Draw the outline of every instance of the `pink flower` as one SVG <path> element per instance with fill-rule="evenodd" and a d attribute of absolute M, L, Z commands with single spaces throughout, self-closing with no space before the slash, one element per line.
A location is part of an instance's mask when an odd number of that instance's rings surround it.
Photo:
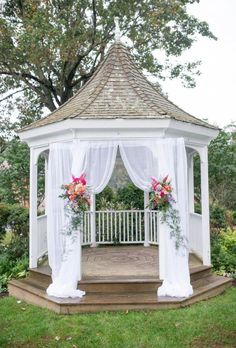
<path fill-rule="evenodd" d="M 163 180 L 163 183 L 166 183 L 168 178 L 168 175 L 166 175 Z"/>
<path fill-rule="evenodd" d="M 153 191 L 156 191 L 158 186 L 159 186 L 159 182 L 153 177 L 151 177 L 151 184 Z"/>
<path fill-rule="evenodd" d="M 82 185 L 86 185 L 85 174 L 83 174 L 79 177 L 74 177 L 76 176 L 72 175 L 73 183 L 76 184 L 81 183 Z"/>
<path fill-rule="evenodd" d="M 79 178 L 78 177 L 79 181 L 82 185 L 86 185 L 85 174 L 82 174 Z"/>

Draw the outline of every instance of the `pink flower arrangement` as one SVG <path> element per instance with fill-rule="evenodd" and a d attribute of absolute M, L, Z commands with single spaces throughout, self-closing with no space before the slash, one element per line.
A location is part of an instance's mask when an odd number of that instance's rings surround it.
<path fill-rule="evenodd" d="M 90 204 L 90 197 L 84 173 L 79 177 L 72 176 L 72 182 L 65 184 L 63 184 L 61 188 L 65 191 L 59 197 L 66 200 L 66 207 L 67 211 L 71 218 L 72 229 L 76 229 L 81 221 L 81 213 L 87 210 Z"/>
<path fill-rule="evenodd" d="M 163 180 L 157 181 L 156 178 L 152 177 L 151 178 L 152 194 L 151 192 L 150 203 L 151 207 L 156 210 L 165 211 L 167 210 L 171 203 L 175 201 L 172 194 L 173 189 L 171 185 L 171 181 L 172 180 L 168 179 L 168 175 L 166 176 L 165 176 Z"/>
<path fill-rule="evenodd" d="M 185 240 L 181 233 L 180 220 L 179 212 L 174 205 L 176 202 L 173 196 L 173 188 L 171 184 L 171 180 L 167 174 L 163 179 L 158 181 L 153 177 L 151 177 L 151 181 L 152 191 L 150 195 L 149 207 L 154 210 L 161 212 L 160 221 L 168 225 L 170 232 L 170 237 L 174 238 L 176 250 L 181 246 L 185 246 Z"/>

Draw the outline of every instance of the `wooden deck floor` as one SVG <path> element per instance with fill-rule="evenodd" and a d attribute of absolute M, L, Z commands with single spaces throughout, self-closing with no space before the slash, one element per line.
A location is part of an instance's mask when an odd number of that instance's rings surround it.
<path fill-rule="evenodd" d="M 84 247 L 82 250 L 82 279 L 84 280 L 88 279 L 105 278 L 109 279 L 112 278 L 152 278 L 159 279 L 159 251 L 157 246 L 144 247 L 140 245 L 132 245 L 130 246 L 101 246 L 96 248 Z M 190 271 L 191 270 L 202 265 L 202 263 L 196 255 L 190 253 L 189 262 Z M 51 273 L 48 265 L 38 266 L 38 271 L 50 275 Z"/>

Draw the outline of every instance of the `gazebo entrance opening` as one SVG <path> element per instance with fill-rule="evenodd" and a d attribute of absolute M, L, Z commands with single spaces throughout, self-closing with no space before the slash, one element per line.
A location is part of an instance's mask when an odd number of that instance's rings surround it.
<path fill-rule="evenodd" d="M 90 211 L 84 213 L 83 232 L 83 245 L 89 245 L 93 246 L 104 245 L 109 245 L 142 244 L 146 246 L 158 244 L 158 212 L 149 210 L 147 206 L 148 197 L 146 193 L 135 186 L 132 182 L 125 167 L 118 147 L 117 152 L 116 160 L 113 172 L 108 184 L 102 192 L 97 195 L 93 195 L 93 204 Z M 95 215 L 95 223 L 91 224 L 91 218 Z M 95 243 L 92 243 L 94 233 L 95 235 Z M 148 221 L 145 225 L 145 214 Z M 93 227 L 96 231 L 91 231 Z M 121 196 L 125 193 L 125 197 Z"/>

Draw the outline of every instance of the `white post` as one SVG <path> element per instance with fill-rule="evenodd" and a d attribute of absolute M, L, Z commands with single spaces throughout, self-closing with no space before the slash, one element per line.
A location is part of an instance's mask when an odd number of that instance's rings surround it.
<path fill-rule="evenodd" d="M 159 220 L 158 218 L 159 226 L 158 225 L 159 233 L 159 272 L 159 279 L 163 280 L 165 276 L 165 256 L 166 258 L 165 251 L 166 248 L 165 243 L 165 237 L 166 233 L 167 233 L 165 224 L 162 224 L 161 221 L 160 216 L 160 212 L 159 215 Z"/>
<path fill-rule="evenodd" d="M 189 153 L 187 158 L 188 160 L 188 188 L 189 206 L 189 213 L 194 213 L 194 169 L 193 162 L 194 164 L 193 157 L 193 153 Z"/>
<path fill-rule="evenodd" d="M 29 267 L 32 268 L 36 268 L 37 266 L 38 246 L 37 239 L 38 241 L 37 226 L 37 172 L 37 162 L 38 156 L 35 149 L 31 147 L 30 152 L 30 223 L 29 246 Z"/>
<path fill-rule="evenodd" d="M 45 216 L 47 213 L 47 209 L 48 193 L 48 154 L 45 154 L 45 158 L 44 156 L 45 160 L 45 195 L 44 193 L 45 197 L 44 196 L 45 203 Z"/>
<path fill-rule="evenodd" d="M 95 247 L 97 246 L 96 241 L 96 196 L 95 194 L 91 194 L 90 198 L 91 202 L 90 208 L 91 216 L 91 247 Z"/>
<path fill-rule="evenodd" d="M 202 223 L 202 250 L 203 264 L 206 265 L 211 265 L 210 244 L 210 234 L 209 211 L 209 198 L 208 175 L 208 151 L 207 146 L 200 150 L 201 168 L 201 201 Z"/>
<path fill-rule="evenodd" d="M 144 243 L 144 247 L 148 247 L 150 246 L 149 241 L 149 210 L 148 206 L 149 200 L 149 192 L 145 192 L 144 190 L 144 230 L 145 234 Z"/>

